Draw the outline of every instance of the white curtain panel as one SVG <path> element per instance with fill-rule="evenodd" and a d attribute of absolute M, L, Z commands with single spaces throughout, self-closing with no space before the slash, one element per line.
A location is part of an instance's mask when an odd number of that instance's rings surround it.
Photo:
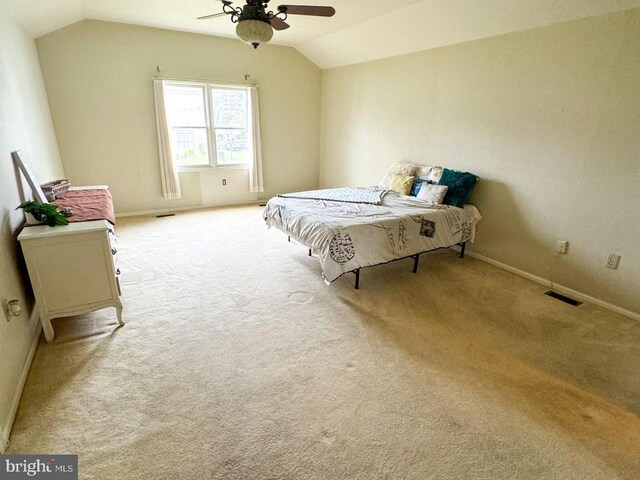
<path fill-rule="evenodd" d="M 177 167 L 174 162 L 171 148 L 170 133 L 165 106 L 164 83 L 162 80 L 154 80 L 154 87 L 158 140 L 161 171 L 162 188 L 164 197 L 169 200 L 181 198 L 181 191 Z"/>
<path fill-rule="evenodd" d="M 258 96 L 258 92 L 257 87 L 250 87 L 251 112 L 250 123 L 250 132 L 252 132 L 253 152 L 253 160 L 249 162 L 249 187 L 251 192 L 264 192 L 262 166 L 261 147 L 260 118 Z"/>

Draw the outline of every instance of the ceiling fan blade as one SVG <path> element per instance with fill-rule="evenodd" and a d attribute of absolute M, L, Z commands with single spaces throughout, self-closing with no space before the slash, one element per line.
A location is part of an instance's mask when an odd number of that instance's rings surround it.
<path fill-rule="evenodd" d="M 271 25 L 274 30 L 278 30 L 279 31 L 288 29 L 291 26 L 288 24 L 283 20 L 278 17 L 274 17 L 270 19 L 270 21 Z"/>
<path fill-rule="evenodd" d="M 277 10 L 284 12 L 288 15 L 303 15 L 318 16 L 329 17 L 334 16 L 336 12 L 334 8 L 329 6 L 316 6 L 294 5 L 280 5 Z"/>
<path fill-rule="evenodd" d="M 207 19 L 219 17 L 227 14 L 223 12 L 219 13 L 204 16 L 198 17 L 196 18 L 199 19 Z"/>

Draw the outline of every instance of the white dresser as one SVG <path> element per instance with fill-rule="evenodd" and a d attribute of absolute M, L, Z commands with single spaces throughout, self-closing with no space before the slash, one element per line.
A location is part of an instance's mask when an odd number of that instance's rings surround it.
<path fill-rule="evenodd" d="M 50 319 L 83 314 L 108 307 L 115 307 L 119 324 L 123 325 L 119 271 L 117 263 L 117 249 L 114 227 L 107 220 L 95 220 L 54 227 L 44 226 L 26 226 L 17 238 L 21 244 L 39 311 L 45 337 L 48 343 L 55 337 Z"/>

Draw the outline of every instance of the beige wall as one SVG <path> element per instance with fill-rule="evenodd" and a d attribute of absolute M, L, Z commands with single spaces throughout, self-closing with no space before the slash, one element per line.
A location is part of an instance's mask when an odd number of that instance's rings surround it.
<path fill-rule="evenodd" d="M 262 127 L 265 198 L 283 191 L 315 188 L 318 181 L 319 126 L 321 70 L 292 48 L 264 45 L 257 51 L 236 40 L 100 21 L 83 21 L 37 39 L 37 44 L 59 146 L 67 174 L 74 184 L 109 184 L 118 212 L 141 211 L 190 206 L 246 202 L 258 198 L 248 192 L 247 171 L 227 169 L 210 172 L 181 174 L 182 200 L 167 201 L 162 197 L 151 77 L 157 75 L 156 66 L 160 64 L 163 76 L 229 82 L 244 82 L 246 73 L 259 85 Z M 227 178 L 228 187 L 221 186 L 222 178 Z"/>
<path fill-rule="evenodd" d="M 634 10 L 377 61 L 323 72 L 321 160 L 321 187 L 376 184 L 392 161 L 406 160 L 471 171 L 482 178 L 472 198 L 484 217 L 472 251 L 635 312 L 640 310 L 640 10 Z M 623 255 L 618 271 L 603 268 L 608 253 Z M 555 254 L 556 240 L 569 240 L 569 255 Z"/>
<path fill-rule="evenodd" d="M 11 420 L 11 407 L 20 378 L 21 371 L 26 359 L 37 325 L 37 321 L 30 321 L 33 301 L 23 284 L 27 277 L 18 253 L 19 248 L 16 238 L 24 217 L 14 209 L 22 202 L 11 156 L 13 150 L 22 150 L 26 154 L 39 181 L 43 182 L 64 176 L 60 162 L 34 42 L 4 14 L 0 7 L 0 302 L 17 297 L 24 307 L 24 313 L 8 322 L 0 309 L 0 443 L 4 442 Z M 0 444 L 0 452 L 4 445 Z"/>

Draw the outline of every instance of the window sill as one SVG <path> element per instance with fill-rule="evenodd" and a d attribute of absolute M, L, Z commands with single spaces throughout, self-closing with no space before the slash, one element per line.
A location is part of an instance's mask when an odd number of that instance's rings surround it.
<path fill-rule="evenodd" d="M 229 165 L 218 165 L 211 168 L 218 169 L 240 169 L 245 170 L 249 169 L 249 168 L 248 164 L 231 164 Z"/>
<path fill-rule="evenodd" d="M 234 165 L 222 165 L 212 166 L 190 167 L 179 167 L 178 172 L 179 174 L 183 173 L 210 172 L 221 169 L 224 170 L 248 170 L 249 166 L 246 164 L 238 164 Z"/>

